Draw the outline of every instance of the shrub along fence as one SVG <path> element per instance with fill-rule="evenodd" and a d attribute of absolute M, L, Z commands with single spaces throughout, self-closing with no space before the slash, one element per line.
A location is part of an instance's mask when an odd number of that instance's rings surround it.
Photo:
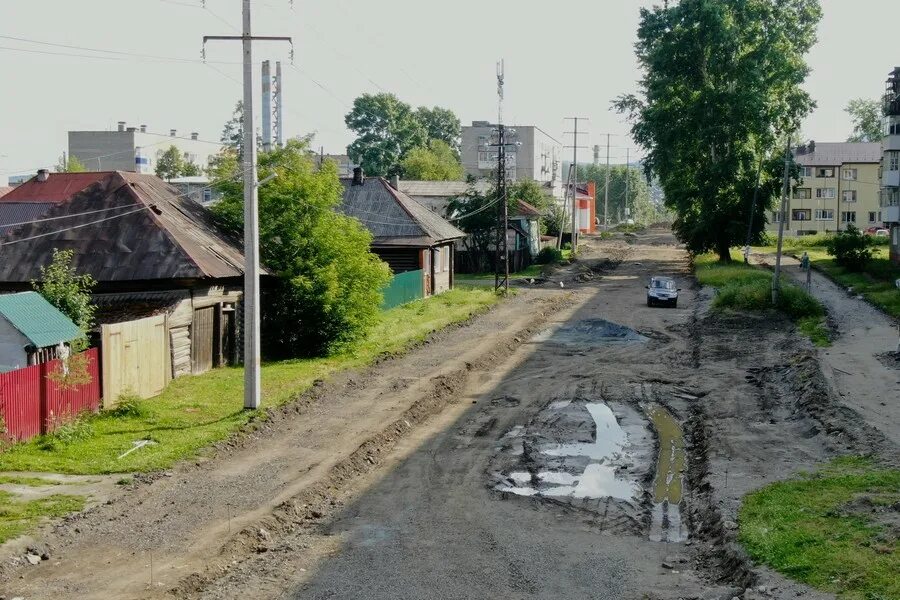
<path fill-rule="evenodd" d="M 17 441 L 27 440 L 37 435 L 48 433 L 61 424 L 74 419 L 82 412 L 99 410 L 101 398 L 101 389 L 98 348 L 86 350 L 87 370 L 91 380 L 87 383 L 71 386 L 62 385 L 50 374 L 61 372 L 62 361 L 56 360 L 0 374 L 0 415 L 5 432 L 0 431 L 4 437 Z"/>
<path fill-rule="evenodd" d="M 414 300 L 419 299 L 424 297 L 424 273 L 422 269 L 418 270 L 395 274 L 389 284 L 383 291 L 384 298 L 381 309 L 387 310 Z"/>

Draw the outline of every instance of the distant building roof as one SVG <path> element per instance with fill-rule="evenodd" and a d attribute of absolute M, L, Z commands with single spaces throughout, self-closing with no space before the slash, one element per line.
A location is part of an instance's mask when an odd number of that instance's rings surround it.
<path fill-rule="evenodd" d="M 16 188 L 12 186 L 0 186 L 0 197 L 2 197 L 14 189 Z"/>
<path fill-rule="evenodd" d="M 521 200 L 518 200 L 516 209 L 513 212 L 512 216 L 516 216 L 530 218 L 536 218 L 541 216 L 541 212 L 537 208 L 530 204 Z"/>
<path fill-rule="evenodd" d="M 74 194 L 79 192 L 93 184 L 110 175 L 110 172 L 82 172 L 80 173 L 50 173 L 46 181 L 41 182 L 35 177 L 15 188 L 10 192 L 0 197 L 0 202 L 20 202 L 57 203 L 66 201 Z"/>
<path fill-rule="evenodd" d="M 471 184 L 464 181 L 435 181 L 413 180 L 399 180 L 399 189 L 410 196 L 417 197 L 454 197 L 463 195 L 468 192 L 470 188 L 474 187 L 477 192 L 484 193 L 490 189 L 492 183 L 485 180 L 479 180 Z"/>
<path fill-rule="evenodd" d="M 5 319 L 37 348 L 52 346 L 78 338 L 82 333 L 76 324 L 47 301 L 44 297 L 34 291 L 3 295 L 0 295 L 0 313 Z"/>
<path fill-rule="evenodd" d="M 804 166 L 838 166 L 849 163 L 880 163 L 882 159 L 882 151 L 881 144 L 877 142 L 871 143 L 853 143 L 849 142 L 833 143 L 822 143 L 812 142 L 808 145 L 799 147 L 794 151 L 794 156 L 797 163 Z"/>
<path fill-rule="evenodd" d="M 244 257 L 239 243 L 226 235 L 215 226 L 208 211 L 192 200 L 179 196 L 174 189 L 155 176 L 125 172 L 107 172 L 100 181 L 50 209 L 43 218 L 73 216 L 56 220 L 46 220 L 16 228 L 5 236 L 0 247 L 0 283 L 21 283 L 40 279 L 40 266 L 50 263 L 54 248 L 74 250 L 73 266 L 80 273 L 89 274 L 100 283 L 151 280 L 236 278 L 243 275 Z"/>
<path fill-rule="evenodd" d="M 404 193 L 393 188 L 383 177 L 365 179 L 361 185 L 353 185 L 353 179 L 341 179 L 344 189 L 343 201 L 339 209 L 344 214 L 357 218 L 369 229 L 373 236 L 375 245 L 427 247 L 440 242 L 463 238 L 466 234 L 455 227 L 450 223 Z"/>
<path fill-rule="evenodd" d="M 204 176 L 187 176 L 181 177 L 173 178 L 167 181 L 167 183 L 174 184 L 209 184 L 210 181 L 208 177 Z"/>

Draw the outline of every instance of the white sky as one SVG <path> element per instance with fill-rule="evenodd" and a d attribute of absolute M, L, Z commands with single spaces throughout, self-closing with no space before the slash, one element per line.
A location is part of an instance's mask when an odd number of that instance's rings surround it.
<path fill-rule="evenodd" d="M 496 117 L 495 61 L 504 56 L 506 63 L 506 123 L 536 124 L 570 145 L 564 116 L 589 117 L 584 145 L 605 144 L 605 132 L 613 133 L 612 161 L 624 161 L 624 147 L 632 145 L 621 117 L 608 109 L 611 98 L 634 89 L 639 76 L 633 52 L 639 7 L 654 4 L 649 0 L 456 0 L 450 3 L 422 0 L 295 0 L 293 11 L 288 0 L 254 0 L 254 34 L 294 36 L 296 69 L 289 65 L 287 46 L 260 42 L 255 48 L 255 110 L 259 112 L 259 62 L 264 59 L 283 60 L 287 136 L 316 131 L 315 145 L 337 154 L 353 139 L 342 123 L 352 99 L 363 92 L 391 91 L 413 105 L 440 105 L 456 111 L 463 123 Z M 240 0 L 198 0 L 0 0 L 0 34 L 45 42 L 183 59 L 179 63 L 50 46 L 0 38 L 0 185 L 8 175 L 52 165 L 66 148 L 67 130 L 114 128 L 120 119 L 132 126 L 147 123 L 151 131 L 199 132 L 201 139 L 217 139 L 241 92 L 240 43 L 214 42 L 207 47 L 208 66 L 199 62 L 203 34 L 235 34 L 240 24 Z M 900 47 L 896 44 L 900 10 L 897 0 L 822 0 L 825 16 L 820 26 L 819 43 L 808 57 L 813 72 L 806 85 L 820 106 L 802 128 L 807 136 L 818 141 L 843 141 L 851 124 L 842 109 L 850 97 L 878 97 L 889 71 L 900 62 Z M 15 52 L 8 48 L 83 56 Z M 83 58 L 87 55 L 118 59 Z"/>

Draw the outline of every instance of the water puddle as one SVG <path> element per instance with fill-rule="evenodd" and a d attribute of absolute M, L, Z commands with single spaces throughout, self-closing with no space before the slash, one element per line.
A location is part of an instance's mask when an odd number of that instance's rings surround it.
<path fill-rule="evenodd" d="M 686 454 L 683 433 L 679 424 L 669 411 L 659 405 L 654 404 L 647 407 L 647 414 L 658 436 L 659 450 L 656 473 L 653 485 L 653 506 L 650 536 L 651 541 L 683 542 L 688 538 L 687 528 L 683 526 L 680 513 L 680 504 L 682 500 L 683 479 L 686 468 Z"/>
<path fill-rule="evenodd" d="M 585 319 L 570 325 L 565 325 L 555 330 L 551 329 L 538 334 L 533 338 L 533 342 L 550 342 L 567 345 L 590 346 L 642 342 L 646 342 L 649 338 L 628 327 L 601 319 Z"/>
<path fill-rule="evenodd" d="M 497 490 L 524 496 L 541 496 L 558 498 L 593 499 L 608 497 L 624 500 L 633 500 L 640 492 L 640 487 L 633 479 L 620 474 L 626 461 L 631 458 L 626 450 L 628 436 L 609 406 L 601 403 L 590 403 L 583 405 L 594 421 L 594 441 L 581 443 L 547 444 L 540 446 L 538 452 L 550 463 L 559 463 L 560 467 L 569 470 L 539 470 L 535 473 L 524 471 L 513 471 L 506 477 L 506 481 L 495 486 Z M 551 404 L 550 410 L 563 410 L 571 405 L 570 400 Z"/>

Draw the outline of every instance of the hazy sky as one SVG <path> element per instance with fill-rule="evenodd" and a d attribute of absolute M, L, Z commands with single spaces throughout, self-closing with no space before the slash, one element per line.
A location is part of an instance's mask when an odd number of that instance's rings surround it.
<path fill-rule="evenodd" d="M 639 7 L 656 3 L 649 0 L 456 0 L 450 3 L 421 0 L 294 0 L 254 0 L 254 34 L 294 36 L 295 66 L 290 67 L 286 44 L 260 43 L 255 46 L 255 110 L 259 111 L 259 62 L 264 59 L 284 61 L 285 129 L 288 136 L 316 132 L 315 145 L 336 154 L 352 140 L 342 121 L 353 98 L 363 92 L 392 91 L 410 104 L 449 107 L 465 122 L 496 118 L 495 61 L 504 56 L 506 63 L 506 123 L 537 124 L 568 144 L 566 116 L 589 117 L 584 145 L 605 144 L 607 132 L 613 133 L 612 161 L 624 161 L 624 147 L 632 145 L 621 117 L 608 109 L 611 98 L 634 89 L 639 76 L 633 52 Z M 67 130 L 114 128 L 120 119 L 134 127 L 145 122 L 151 131 L 199 132 L 201 139 L 217 139 L 241 92 L 240 43 L 209 43 L 206 64 L 200 62 L 201 40 L 204 34 L 235 34 L 240 23 L 241 0 L 198 0 L 0 0 L 0 59 L 0 178 L 54 164 L 66 147 Z M 808 58 L 813 71 L 806 86 L 820 106 L 804 125 L 804 134 L 819 141 L 842 141 L 850 131 L 849 121 L 842 109 L 850 97 L 879 97 L 888 72 L 900 62 L 897 39 L 900 5 L 896 0 L 822 0 L 825 16 L 820 26 L 819 42 Z M 74 46 L 145 55 L 97 53 Z M 12 40 L 10 36 L 44 43 Z"/>

